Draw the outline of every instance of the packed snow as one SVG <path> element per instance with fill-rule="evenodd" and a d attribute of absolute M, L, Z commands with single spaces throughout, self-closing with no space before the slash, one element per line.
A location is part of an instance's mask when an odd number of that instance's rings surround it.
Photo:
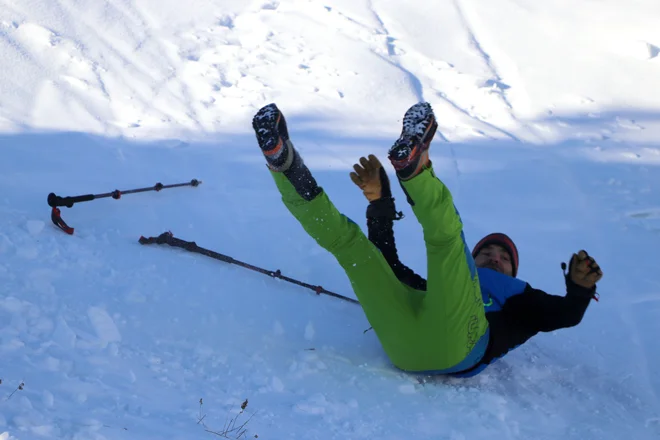
<path fill-rule="evenodd" d="M 653 0 L 591 2 L 364 0 L 230 0 L 183 2 L 171 0 L 33 1 L 0 1 L 0 341 L 0 440 L 65 439 L 77 440 L 246 438 L 273 439 L 654 439 L 660 437 L 660 273 L 660 26 L 660 3 Z M 359 306 L 229 263 L 162 245 L 141 245 L 137 239 L 171 231 L 174 236 L 250 264 L 353 298 L 348 280 L 332 256 L 318 247 L 283 206 L 252 133 L 251 118 L 265 104 L 276 102 L 287 118 L 292 139 L 319 182 L 340 209 L 365 229 L 366 201 L 347 175 L 361 155 L 376 154 L 395 178 L 386 153 L 400 132 L 403 113 L 415 102 L 430 101 L 440 124 L 430 153 L 437 172 L 450 188 L 464 221 L 469 246 L 494 230 L 509 233 L 521 251 L 519 277 L 550 293 L 565 293 L 560 263 L 584 247 L 604 269 L 599 302 L 592 302 L 580 326 L 537 336 L 472 379 L 419 378 L 399 372 L 390 365 Z M 426 264 L 422 232 L 399 186 L 392 187 L 404 219 L 394 224 L 401 259 L 424 276 Z M 94 200 L 62 208 L 62 218 L 76 231 L 70 236 L 51 224 L 47 195 L 78 196 L 192 181 L 203 184 Z"/>

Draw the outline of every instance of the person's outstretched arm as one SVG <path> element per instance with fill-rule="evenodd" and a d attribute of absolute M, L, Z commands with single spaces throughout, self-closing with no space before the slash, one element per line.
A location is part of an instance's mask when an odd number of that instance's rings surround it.
<path fill-rule="evenodd" d="M 400 261 L 396 247 L 393 229 L 393 221 L 402 218 L 396 211 L 393 197 L 381 198 L 370 203 L 367 209 L 367 216 L 368 238 L 381 252 L 397 277 L 401 282 L 417 290 L 426 290 L 426 280 Z"/>
<path fill-rule="evenodd" d="M 541 290 L 533 288 L 528 284 L 524 292 L 511 298 L 505 303 L 504 310 L 530 331 L 537 332 L 549 332 L 554 330 L 576 326 L 580 323 L 591 301 L 596 296 L 596 282 L 602 278 L 602 271 L 593 258 L 583 251 L 572 256 L 570 272 L 565 276 L 566 282 L 566 295 L 562 296 L 549 294 Z"/>
<path fill-rule="evenodd" d="M 361 157 L 358 163 L 353 165 L 354 171 L 350 173 L 350 177 L 354 184 L 360 188 L 369 202 L 366 214 L 367 218 L 368 238 L 381 252 L 397 277 L 401 282 L 417 290 L 426 290 L 426 280 L 401 262 L 398 255 L 395 242 L 393 228 L 393 222 L 402 218 L 402 213 L 397 213 L 392 195 L 388 176 L 378 159 L 373 154 L 367 157 Z"/>

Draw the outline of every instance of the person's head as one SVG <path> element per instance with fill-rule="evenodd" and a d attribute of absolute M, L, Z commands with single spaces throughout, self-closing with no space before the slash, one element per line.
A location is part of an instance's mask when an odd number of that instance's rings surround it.
<path fill-rule="evenodd" d="M 492 233 L 481 239 L 474 247 L 472 253 L 476 266 L 480 268 L 489 268 L 513 277 L 516 277 L 518 269 L 518 251 L 512 240 L 506 235 L 502 233 Z"/>

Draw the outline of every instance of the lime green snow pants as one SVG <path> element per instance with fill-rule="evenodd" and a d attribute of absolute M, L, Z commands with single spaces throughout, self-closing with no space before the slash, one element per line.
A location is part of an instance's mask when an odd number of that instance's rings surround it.
<path fill-rule="evenodd" d="M 310 201 L 303 200 L 283 173 L 271 172 L 285 205 L 306 231 L 319 245 L 333 255 L 344 270 L 367 318 L 391 362 L 400 369 L 411 372 L 442 373 L 458 372 L 473 366 L 483 356 L 488 340 L 488 324 L 486 320 L 476 268 L 463 236 L 462 223 L 449 190 L 434 174 L 430 167 L 412 179 L 401 183 L 413 202 L 413 210 L 423 229 L 428 264 L 427 291 L 417 291 L 401 283 L 397 278 L 380 252 L 368 239 L 359 226 L 338 211 L 324 191 Z"/>

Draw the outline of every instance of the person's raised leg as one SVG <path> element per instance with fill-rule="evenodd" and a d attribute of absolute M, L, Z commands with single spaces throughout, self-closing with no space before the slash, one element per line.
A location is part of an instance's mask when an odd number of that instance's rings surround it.
<path fill-rule="evenodd" d="M 389 151 L 389 158 L 397 172 L 397 176 L 415 215 L 422 227 L 427 254 L 427 292 L 420 318 L 427 332 L 436 336 L 445 349 L 439 362 L 452 371 L 458 371 L 470 367 L 481 358 L 488 342 L 488 327 L 476 267 L 465 240 L 462 221 L 453 201 L 452 194 L 444 183 L 436 177 L 428 155 L 429 147 L 438 126 L 431 106 L 427 103 L 417 103 L 405 113 L 401 135 Z"/>
<path fill-rule="evenodd" d="M 253 127 L 260 147 L 265 157 L 272 176 L 286 207 L 315 241 L 335 257 L 347 275 L 368 320 L 378 337 L 386 353 L 394 365 L 405 370 L 416 370 L 420 368 L 419 356 L 426 348 L 418 345 L 419 325 L 411 297 L 411 289 L 399 282 L 383 256 L 354 222 L 338 211 L 325 192 L 317 183 L 290 140 L 284 116 L 274 103 L 260 109 L 253 119 Z"/>

